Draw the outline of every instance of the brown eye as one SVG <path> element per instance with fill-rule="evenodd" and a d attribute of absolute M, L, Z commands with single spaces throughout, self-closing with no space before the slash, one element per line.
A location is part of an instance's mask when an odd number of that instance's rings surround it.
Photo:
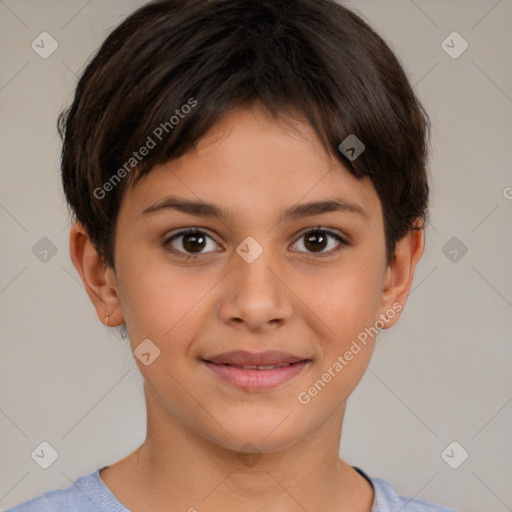
<path fill-rule="evenodd" d="M 205 245 L 206 239 L 202 234 L 183 234 L 182 244 L 186 251 L 191 252 L 199 252 L 203 249 Z"/>
<path fill-rule="evenodd" d="M 303 234 L 295 245 L 303 245 L 308 253 L 323 255 L 329 255 L 337 251 L 340 247 L 340 245 L 348 245 L 348 242 L 338 234 L 333 232 L 318 228 L 316 228 Z M 302 244 L 299 242 L 303 240 Z"/>
<path fill-rule="evenodd" d="M 328 239 L 323 232 L 317 231 L 319 232 L 310 232 L 304 236 L 304 244 L 307 249 L 316 252 L 321 252 L 327 246 Z"/>
<path fill-rule="evenodd" d="M 214 252 L 216 244 L 211 237 L 202 231 L 195 229 L 188 229 L 180 231 L 166 240 L 164 244 L 170 251 L 180 256 L 186 257 L 190 256 L 192 257 L 207 253 Z M 214 250 L 206 251 L 204 249 L 209 247 Z"/>

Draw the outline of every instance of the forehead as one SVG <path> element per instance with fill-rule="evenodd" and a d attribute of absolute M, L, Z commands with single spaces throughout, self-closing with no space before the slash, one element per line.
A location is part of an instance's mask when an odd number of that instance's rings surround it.
<path fill-rule="evenodd" d="M 312 127 L 306 122 L 286 116 L 275 118 L 265 108 L 255 107 L 235 109 L 225 116 L 198 142 L 194 148 L 178 159 L 156 166 L 131 189 L 127 191 L 120 210 L 128 210 L 130 214 L 140 213 L 156 202 L 169 195 L 218 204 L 239 220 L 255 216 L 262 220 L 269 212 L 280 214 L 286 207 L 294 204 L 336 197 L 344 199 L 348 202 L 363 205 L 370 215 L 380 215 L 380 202 L 369 178 L 358 180 L 332 155 L 328 154 Z"/>

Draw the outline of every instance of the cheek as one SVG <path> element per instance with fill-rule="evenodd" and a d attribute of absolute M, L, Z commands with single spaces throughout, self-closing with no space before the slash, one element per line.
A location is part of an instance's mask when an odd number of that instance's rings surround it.
<path fill-rule="evenodd" d="M 373 325 L 378 316 L 381 293 L 382 272 L 374 260 L 360 258 L 358 262 L 352 262 L 327 272 L 319 273 L 314 278 L 310 276 L 305 283 L 303 294 L 309 307 L 328 327 L 329 338 L 335 337 L 340 344 L 369 325 Z"/>
<path fill-rule="evenodd" d="M 198 305 L 215 283 L 212 277 L 210 280 L 206 274 L 201 278 L 195 274 L 191 275 L 189 270 L 160 263 L 149 264 L 137 265 L 137 258 L 133 256 L 120 271 L 120 277 L 119 296 L 128 331 L 134 344 L 143 339 L 148 338 L 154 340 L 158 345 L 163 347 L 169 339 L 180 340 L 176 333 L 181 333 L 193 319 L 199 310 Z"/>
<path fill-rule="evenodd" d="M 352 264 L 349 271 L 338 270 L 318 281 L 314 291 L 309 293 L 307 301 L 308 305 L 321 320 L 322 332 L 317 332 L 320 349 L 318 364 L 315 374 L 308 387 L 303 388 L 297 398 L 298 402 L 306 407 L 310 417 L 321 417 L 325 410 L 342 405 L 365 373 L 373 351 L 376 332 L 373 328 L 378 317 L 381 285 L 381 274 L 377 264 L 370 265 L 370 260 L 360 260 L 360 264 Z"/>

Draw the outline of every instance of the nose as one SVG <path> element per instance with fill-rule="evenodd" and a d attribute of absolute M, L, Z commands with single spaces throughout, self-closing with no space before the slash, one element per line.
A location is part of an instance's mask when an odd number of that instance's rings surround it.
<path fill-rule="evenodd" d="M 234 255 L 234 267 L 225 278 L 219 313 L 224 322 L 243 325 L 252 331 L 260 331 L 274 328 L 286 322 L 293 314 L 292 298 L 293 294 L 286 282 L 286 277 L 281 267 L 272 256 L 270 250 L 265 250 L 250 264 L 237 254 Z"/>

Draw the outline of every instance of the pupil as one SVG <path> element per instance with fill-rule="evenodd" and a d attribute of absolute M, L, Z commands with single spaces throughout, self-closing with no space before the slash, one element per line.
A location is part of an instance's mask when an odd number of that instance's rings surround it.
<path fill-rule="evenodd" d="M 306 240 L 305 244 L 308 249 L 318 250 L 320 251 L 325 248 L 326 237 L 320 232 L 314 232 L 316 233 L 310 233 L 306 238 Z M 319 240 L 322 245 L 319 249 L 319 245 L 315 245 L 315 241 L 318 242 Z M 313 244 L 311 248 L 307 245 L 312 242 Z"/>
<path fill-rule="evenodd" d="M 199 252 L 204 246 L 205 237 L 199 234 L 186 234 L 183 238 L 183 245 L 187 251 L 192 252 Z M 193 242 L 190 244 L 191 240 Z"/>

